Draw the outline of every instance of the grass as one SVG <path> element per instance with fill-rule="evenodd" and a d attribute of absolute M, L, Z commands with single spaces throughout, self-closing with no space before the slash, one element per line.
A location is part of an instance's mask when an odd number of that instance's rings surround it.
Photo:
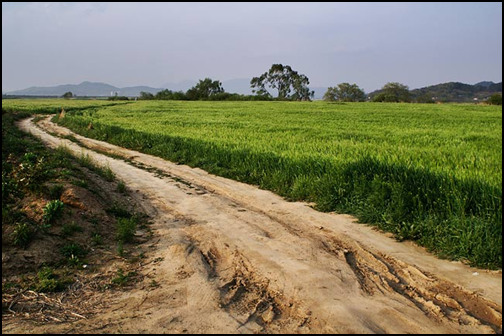
<path fill-rule="evenodd" d="M 124 182 L 120 181 L 119 181 L 117 185 L 117 192 L 122 193 L 122 194 L 126 192 L 126 186 Z"/>
<path fill-rule="evenodd" d="M 61 234 L 63 237 L 68 237 L 73 235 L 74 233 L 79 232 L 83 232 L 83 228 L 75 223 L 73 220 L 71 223 L 66 223 L 62 225 L 62 229 Z"/>
<path fill-rule="evenodd" d="M 132 242 L 133 240 L 137 224 L 137 220 L 134 216 L 129 218 L 118 218 L 117 221 L 117 232 L 116 237 L 117 235 L 117 240 L 121 242 Z"/>
<path fill-rule="evenodd" d="M 80 165 L 89 169 L 105 179 L 106 181 L 111 182 L 115 180 L 115 175 L 112 171 L 109 166 L 100 166 L 92 161 L 92 159 L 86 154 L 87 155 L 82 154 L 78 161 Z"/>
<path fill-rule="evenodd" d="M 112 102 L 104 100 L 99 100 L 95 99 L 91 100 L 79 100 L 57 99 L 51 98 L 53 99 L 2 99 L 2 109 L 8 112 L 13 112 L 22 111 L 27 112 L 30 114 L 47 114 L 60 113 L 64 108 L 65 112 L 78 111 L 84 109 L 88 110 L 91 109 L 96 109 L 105 106 L 111 106 L 129 103 L 125 101 L 116 101 Z"/>
<path fill-rule="evenodd" d="M 200 167 L 212 173 L 249 183 L 271 190 L 289 199 L 314 202 L 319 210 L 354 214 L 362 221 L 394 233 L 398 239 L 412 239 L 443 257 L 467 260 L 474 265 L 491 268 L 502 268 L 502 107 L 465 104 L 407 104 L 361 103 L 334 104 L 323 102 L 210 102 L 149 101 L 71 111 L 59 122 L 81 134 L 192 166 Z"/>
<path fill-rule="evenodd" d="M 131 281 L 133 277 L 137 275 L 138 274 L 134 271 L 131 271 L 126 274 L 125 275 L 123 269 L 119 268 L 117 272 L 117 276 L 111 280 L 111 283 L 117 286 L 124 286 L 129 282 Z"/>

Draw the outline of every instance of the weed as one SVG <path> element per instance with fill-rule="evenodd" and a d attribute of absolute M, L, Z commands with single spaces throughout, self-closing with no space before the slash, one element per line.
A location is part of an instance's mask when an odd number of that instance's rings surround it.
<path fill-rule="evenodd" d="M 71 279 L 61 279 L 57 276 L 52 268 L 46 266 L 41 269 L 37 274 L 37 278 L 34 285 L 32 287 L 34 291 L 39 292 L 55 292 L 63 290 L 67 284 L 71 283 Z"/>
<path fill-rule="evenodd" d="M 123 286 L 127 284 L 131 279 L 134 276 L 138 274 L 134 271 L 128 272 L 128 274 L 124 274 L 124 271 L 121 269 L 123 268 L 119 268 L 117 272 L 117 277 L 113 278 L 111 281 L 112 284 L 119 286 Z"/>
<path fill-rule="evenodd" d="M 125 193 L 126 189 L 126 187 L 124 183 L 125 182 L 119 181 L 117 187 L 117 191 L 120 193 Z"/>
<path fill-rule="evenodd" d="M 119 218 L 118 217 L 116 226 L 117 224 L 116 236 L 118 241 L 125 242 L 129 242 L 133 241 L 134 235 L 136 229 L 137 223 L 137 221 L 135 217 L 130 217 L 132 218 Z"/>
<path fill-rule="evenodd" d="M 115 180 L 115 175 L 109 166 L 103 168 L 101 176 L 104 177 L 106 181 L 111 182 Z"/>
<path fill-rule="evenodd" d="M 118 243 L 117 248 L 117 252 L 119 256 L 124 257 L 125 253 L 124 246 L 124 244 L 122 240 L 121 239 Z"/>
<path fill-rule="evenodd" d="M 48 192 L 51 199 L 56 200 L 60 198 L 63 192 L 64 186 L 60 184 L 57 184 L 53 185 L 48 188 Z"/>
<path fill-rule="evenodd" d="M 50 225 L 54 223 L 55 220 L 61 216 L 64 208 L 64 204 L 62 201 L 58 200 L 51 200 L 53 201 L 49 201 L 43 209 L 43 219 L 44 225 L 50 227 Z"/>
<path fill-rule="evenodd" d="M 83 247 L 76 243 L 70 243 L 63 246 L 60 250 L 60 251 L 66 259 L 65 258 L 66 263 L 70 266 L 81 266 L 84 262 L 85 261 L 81 259 L 87 254 L 87 252 Z"/>
<path fill-rule="evenodd" d="M 94 245 L 102 245 L 103 243 L 103 237 L 98 233 L 93 233 L 91 237 L 91 240 Z"/>
<path fill-rule="evenodd" d="M 89 185 L 87 181 L 83 179 L 79 179 L 72 182 L 72 183 L 77 186 L 87 189 L 89 188 Z"/>
<path fill-rule="evenodd" d="M 68 223 L 63 224 L 61 233 L 63 237 L 68 237 L 72 235 L 76 232 L 83 232 L 83 228 L 75 223 L 73 220 L 72 222 L 68 224 Z"/>
<path fill-rule="evenodd" d="M 128 218 L 132 217 L 132 214 L 128 211 L 118 204 L 115 204 L 111 207 L 106 209 L 105 211 L 110 215 L 112 215 L 116 217 L 117 218 Z"/>
<path fill-rule="evenodd" d="M 18 246 L 25 248 L 26 248 L 32 239 L 35 233 L 35 231 L 31 225 L 25 222 L 19 222 L 21 223 L 16 223 L 15 226 L 14 230 L 12 234 L 13 243 Z"/>

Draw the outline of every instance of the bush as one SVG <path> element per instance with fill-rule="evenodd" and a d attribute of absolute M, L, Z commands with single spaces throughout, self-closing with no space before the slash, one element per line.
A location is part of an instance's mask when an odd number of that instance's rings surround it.
<path fill-rule="evenodd" d="M 125 96 L 111 96 L 110 98 L 109 96 L 107 100 L 111 101 L 124 100 L 129 100 L 129 98 Z"/>
<path fill-rule="evenodd" d="M 502 94 L 500 94 L 496 93 L 498 94 L 493 94 L 487 101 L 489 104 L 494 105 L 502 105 Z"/>

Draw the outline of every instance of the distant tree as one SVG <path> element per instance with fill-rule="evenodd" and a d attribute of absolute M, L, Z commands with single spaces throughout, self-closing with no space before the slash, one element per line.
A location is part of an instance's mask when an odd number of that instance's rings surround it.
<path fill-rule="evenodd" d="M 175 92 L 168 89 L 166 89 L 156 93 L 156 94 L 153 99 L 166 100 L 187 100 L 186 94 L 184 92 L 180 91 Z"/>
<path fill-rule="evenodd" d="M 126 96 L 121 96 L 116 95 L 108 97 L 109 102 L 110 101 L 124 100 L 128 100 L 130 99 Z"/>
<path fill-rule="evenodd" d="M 329 87 L 324 95 L 323 99 L 327 101 L 355 102 L 366 101 L 366 93 L 355 84 L 342 83 L 334 87 Z"/>
<path fill-rule="evenodd" d="M 140 94 L 139 99 L 144 100 L 150 100 L 154 99 L 154 95 L 152 93 L 141 91 Z"/>
<path fill-rule="evenodd" d="M 395 82 L 389 82 L 382 87 L 381 92 L 373 97 L 372 101 L 379 102 L 411 102 L 411 95 L 408 86 Z"/>
<path fill-rule="evenodd" d="M 280 100 L 285 100 L 289 99 L 294 100 L 309 100 L 313 97 L 314 92 L 309 90 L 308 85 L 309 85 L 309 81 L 308 77 L 295 71 L 288 65 L 285 66 L 281 64 L 273 64 L 269 70 L 258 77 L 253 77 L 250 83 L 254 93 L 260 96 L 268 97 L 270 95 L 266 88 L 266 84 L 271 88 L 279 90 L 277 98 Z M 293 91 L 292 95 L 289 94 Z"/>
<path fill-rule="evenodd" d="M 493 105 L 502 105 L 502 94 L 496 93 L 489 97 L 490 98 L 486 101 L 490 104 Z"/>
<path fill-rule="evenodd" d="M 168 89 L 164 89 L 166 90 L 162 90 L 156 93 L 154 97 L 155 99 L 166 100 L 172 100 L 173 98 L 173 91 L 172 91 Z"/>
<path fill-rule="evenodd" d="M 416 103 L 433 103 L 437 102 L 428 94 L 427 93 L 419 95 L 414 99 Z"/>
<path fill-rule="evenodd" d="M 224 92 L 221 82 L 217 80 L 213 81 L 213 80 L 209 78 L 205 78 L 204 80 L 200 80 L 197 84 L 186 92 L 186 95 L 189 100 L 194 100 L 207 99 L 213 95 L 219 94 Z"/>
<path fill-rule="evenodd" d="M 62 96 L 62 98 L 69 99 L 73 97 L 74 96 L 72 92 L 69 91 L 69 92 L 64 93 Z"/>

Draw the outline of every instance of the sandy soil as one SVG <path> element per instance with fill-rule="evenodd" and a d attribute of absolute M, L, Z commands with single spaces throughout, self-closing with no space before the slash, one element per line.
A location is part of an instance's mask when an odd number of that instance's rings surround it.
<path fill-rule="evenodd" d="M 30 120 L 23 120 L 18 126 L 39 137 L 49 146 L 56 147 L 62 144 L 79 155 L 86 154 L 101 165 L 107 166 L 142 199 L 144 209 L 153 220 L 154 244 L 147 256 L 152 261 L 141 268 L 146 284 L 115 295 L 101 312 L 73 322 L 38 325 L 24 320 L 15 321 L 1 327 L 4 333 L 30 332 L 61 333 L 378 333 L 502 333 L 502 272 L 471 268 L 461 263 L 438 259 L 413 243 L 400 242 L 366 225 L 358 224 L 352 216 L 317 212 L 305 203 L 284 201 L 281 197 L 253 186 L 211 175 L 203 171 L 73 134 L 80 144 L 48 134 L 68 135 L 72 133 L 44 119 L 37 128 Z M 114 159 L 98 152 L 114 154 L 129 160 Z"/>

